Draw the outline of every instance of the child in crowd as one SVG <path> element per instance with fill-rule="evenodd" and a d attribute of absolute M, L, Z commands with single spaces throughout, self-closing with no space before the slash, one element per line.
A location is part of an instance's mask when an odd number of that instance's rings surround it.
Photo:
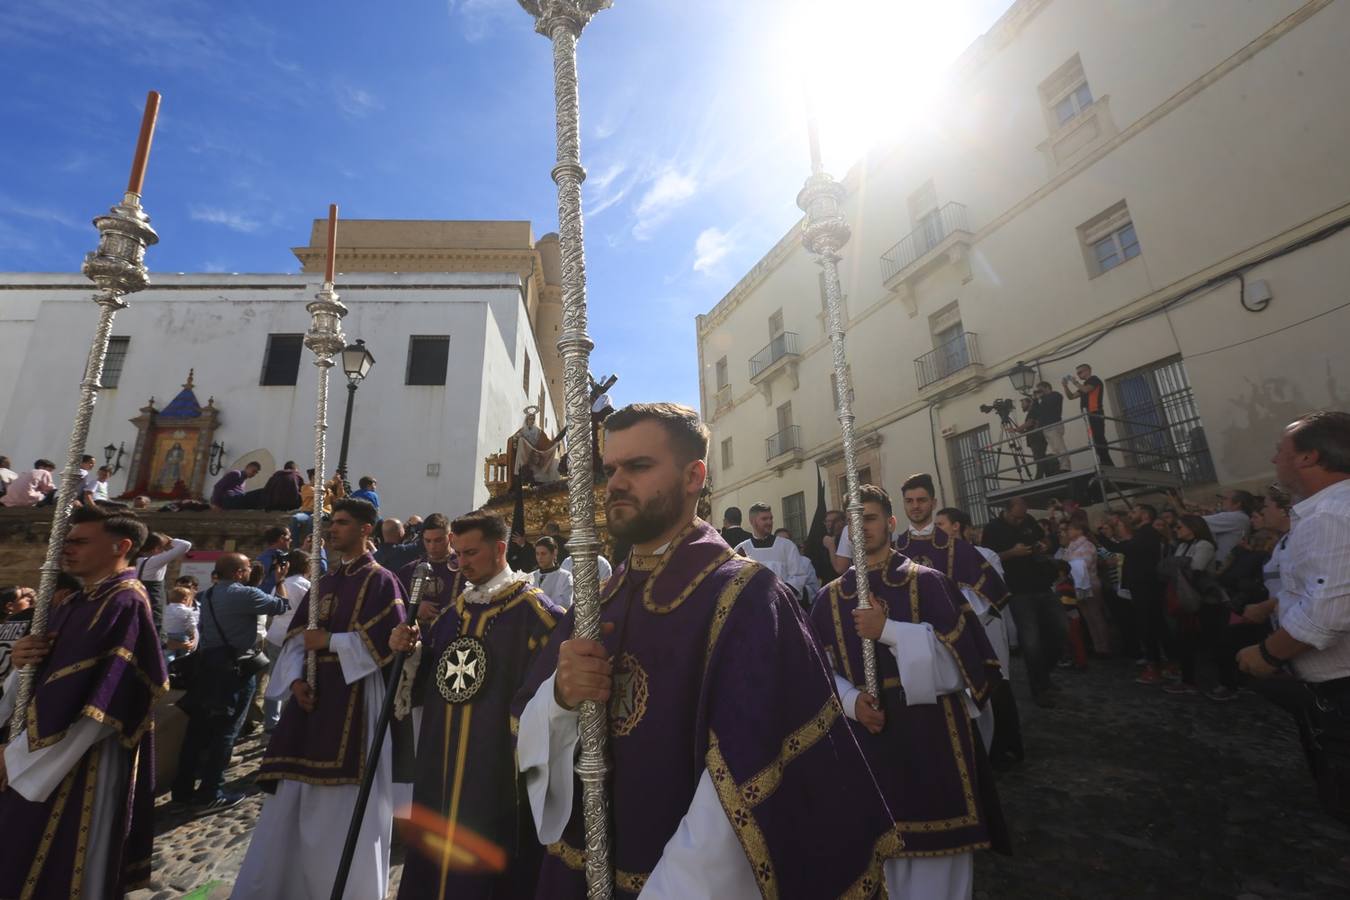
<path fill-rule="evenodd" d="M 1087 665 L 1087 651 L 1083 625 L 1078 603 L 1078 590 L 1075 584 L 1072 568 L 1067 560 L 1056 560 L 1057 579 L 1055 585 L 1055 589 L 1068 620 L 1069 641 L 1065 656 L 1059 662 L 1060 667 L 1072 666 L 1079 669 L 1085 669 Z"/>
<path fill-rule="evenodd" d="M 191 653 L 196 648 L 198 637 L 198 624 L 200 611 L 196 608 L 194 592 L 187 586 L 175 586 L 171 590 L 167 599 L 163 623 L 166 662 L 171 662 L 175 659 Z"/>
<path fill-rule="evenodd" d="M 1067 545 L 1062 558 L 1069 563 L 1072 576 L 1078 593 L 1078 606 L 1090 637 L 1093 651 L 1100 657 L 1110 656 L 1111 647 L 1110 631 L 1105 610 L 1105 598 L 1098 570 L 1099 554 L 1097 546 L 1088 535 L 1088 527 L 1084 519 L 1074 518 L 1066 524 Z"/>

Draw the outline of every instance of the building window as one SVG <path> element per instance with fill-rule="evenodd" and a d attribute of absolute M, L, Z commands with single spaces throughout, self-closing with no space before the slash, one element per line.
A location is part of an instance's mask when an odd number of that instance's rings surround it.
<path fill-rule="evenodd" d="M 297 382 L 299 368 L 303 347 L 303 334 L 269 334 L 260 384 L 264 386 L 294 386 Z"/>
<path fill-rule="evenodd" d="M 410 336 L 406 377 L 405 384 L 410 385 L 445 385 L 446 381 L 450 338 L 447 334 L 436 336 Z"/>
<path fill-rule="evenodd" d="M 721 441 L 721 467 L 724 471 L 730 469 L 733 465 L 733 451 L 732 438 L 726 438 Z"/>
<path fill-rule="evenodd" d="M 1063 127 L 1079 116 L 1094 103 L 1094 99 L 1083 69 L 1080 57 L 1076 55 L 1041 84 L 1039 91 L 1053 130 Z"/>
<path fill-rule="evenodd" d="M 968 513 L 976 525 L 982 526 L 990 520 L 991 516 L 985 499 L 994 475 L 996 464 L 989 447 L 990 441 L 990 430 L 987 424 L 947 439 L 948 455 L 954 480 L 957 506 Z"/>
<path fill-rule="evenodd" d="M 841 474 L 837 480 L 837 495 L 839 499 L 838 507 L 845 508 L 848 502 L 848 495 L 847 474 Z M 870 466 L 859 467 L 858 473 L 859 483 L 860 487 L 865 485 L 872 484 L 872 474 Z"/>
<path fill-rule="evenodd" d="M 105 389 L 112 389 L 118 387 L 129 345 L 130 338 L 125 336 L 116 336 L 110 338 L 101 378 L 101 386 Z"/>
<path fill-rule="evenodd" d="M 528 400 L 530 394 L 529 387 L 531 360 L 527 352 L 524 357 L 524 363 L 522 385 L 522 389 Z M 440 383 L 444 383 L 443 379 Z"/>
<path fill-rule="evenodd" d="M 727 357 L 724 356 L 715 363 L 715 376 L 716 388 L 720 390 L 728 386 L 729 382 Z"/>
<path fill-rule="evenodd" d="M 1188 485 L 1215 482 L 1217 478 L 1205 433 L 1183 363 L 1180 358 L 1171 358 L 1111 379 L 1108 384 L 1119 420 L 1120 437 L 1129 467 L 1172 472 Z"/>
<path fill-rule="evenodd" d="M 1095 277 L 1108 271 L 1139 255 L 1142 251 L 1127 205 L 1122 201 L 1078 228 L 1090 277 Z"/>
<path fill-rule="evenodd" d="M 803 540 L 806 535 L 805 498 L 804 492 L 799 492 L 782 498 L 783 521 L 781 525 L 789 530 L 793 541 Z"/>
<path fill-rule="evenodd" d="M 770 338 L 772 339 L 784 333 L 783 314 L 781 309 L 774 312 L 769 318 L 769 326 Z"/>
<path fill-rule="evenodd" d="M 780 433 L 790 428 L 793 424 L 792 413 L 792 405 L 790 401 L 777 407 L 776 414 L 778 430 Z"/>

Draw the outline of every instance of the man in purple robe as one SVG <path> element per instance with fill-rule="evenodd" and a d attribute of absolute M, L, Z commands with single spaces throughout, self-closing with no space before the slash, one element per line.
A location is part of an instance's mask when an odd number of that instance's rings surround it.
<path fill-rule="evenodd" d="M 421 536 L 424 552 L 422 556 L 399 569 L 398 576 L 406 593 L 411 590 L 412 576 L 423 561 L 432 567 L 432 574 L 425 584 L 418 609 L 408 614 L 424 627 L 460 595 L 466 586 L 466 579 L 460 567 L 456 551 L 451 548 L 450 525 L 445 515 L 434 513 L 427 517 L 423 525 Z"/>
<path fill-rule="evenodd" d="M 378 516 L 370 502 L 349 497 L 334 503 L 327 542 L 336 562 L 299 605 L 272 674 L 267 696 L 286 701 L 258 770 L 257 781 L 275 794 L 265 801 L 235 885 L 234 896 L 260 900 L 328 896 L 354 809 L 372 737 L 384 698 L 384 669 L 394 658 L 388 642 L 393 629 L 405 620 L 404 591 L 395 574 L 379 566 L 365 549 Z M 386 735 L 361 827 L 344 897 L 355 900 L 384 897 L 387 892 L 394 798 L 392 752 Z M 305 679 L 306 651 L 317 652 L 317 689 L 312 690 Z M 307 629 L 310 602 L 319 603 L 319 628 Z"/>
<path fill-rule="evenodd" d="M 872 602 L 870 610 L 858 610 L 856 569 L 852 568 L 818 593 L 811 611 L 812 621 L 831 659 L 844 709 L 884 794 L 906 847 L 885 865 L 888 893 L 892 899 L 939 900 L 973 896 L 973 850 L 991 846 L 991 822 L 997 830 L 1002 820 L 981 747 L 973 739 L 969 702 L 980 708 L 987 702 L 1000 666 L 976 616 L 948 576 L 905 558 L 889 546 L 895 522 L 889 498 L 881 488 L 866 484 L 861 491 L 864 537 Z M 875 640 L 880 703 L 863 688 L 862 641 Z"/>
<path fill-rule="evenodd" d="M 30 634 L 15 643 L 14 666 L 0 706 L 1 740 L 8 738 L 19 668 L 30 664 L 39 667 L 24 729 L 3 751 L 0 767 L 0 820 L 4 829 L 4 852 L 0 854 L 0 897 L 115 897 L 149 882 L 153 836 L 154 739 L 151 727 L 153 702 L 168 689 L 167 670 L 152 621 L 148 595 L 128 563 L 147 538 L 146 525 L 128 514 L 108 515 L 96 509 L 76 508 L 62 551 L 62 568 L 83 581 L 84 588 L 50 610 L 47 634 Z"/>
<path fill-rule="evenodd" d="M 512 571 L 507 563 L 508 528 L 501 518 L 481 511 L 457 518 L 451 525 L 462 574 L 471 585 L 426 624 L 399 626 L 390 645 L 401 652 L 420 648 L 404 667 L 413 682 L 413 702 L 424 710 L 413 791 L 414 804 L 438 814 L 453 831 L 462 828 L 506 851 L 506 869 L 500 873 L 458 872 L 450 839 L 413 844 L 406 857 L 399 894 L 400 900 L 476 900 L 527 900 L 533 896 L 542 853 L 526 799 L 525 787 L 514 763 L 513 738 L 518 724 L 511 714 L 511 702 L 564 611 L 533 585 L 526 574 Z"/>
<path fill-rule="evenodd" d="M 697 502 L 705 483 L 708 431 L 693 410 L 677 404 L 630 405 L 605 419 L 606 517 L 611 535 L 633 547 L 601 596 L 602 642 L 572 638 L 575 611 L 568 611 L 516 701 L 521 713 L 517 753 L 541 841 L 548 845 L 537 896 L 548 898 L 585 897 L 583 820 L 573 758 L 579 738 L 577 704 L 588 699 L 609 704 L 610 849 L 617 897 L 677 900 L 692 897 L 743 898 L 756 896 L 794 898 L 873 897 L 882 885 L 882 863 L 903 850 L 897 830 L 841 710 L 828 664 L 793 591 L 757 562 L 735 554 L 712 526 L 696 517 Z"/>
<path fill-rule="evenodd" d="M 1011 686 L 1011 664 L 1008 634 L 1003 617 L 1010 595 L 1000 574 L 975 545 L 954 535 L 950 517 L 940 524 L 937 519 L 933 477 L 926 472 L 910 476 L 901 486 L 902 500 L 908 527 L 897 535 L 894 542 L 895 549 L 915 562 L 942 572 L 955 582 L 979 619 L 1000 663 L 1003 677 L 996 681 L 991 700 L 976 719 L 986 749 L 997 766 L 1020 762 L 1024 755 L 1019 716 Z"/>

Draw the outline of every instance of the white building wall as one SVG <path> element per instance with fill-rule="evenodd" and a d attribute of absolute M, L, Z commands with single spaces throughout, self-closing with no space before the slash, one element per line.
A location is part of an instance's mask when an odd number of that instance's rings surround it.
<path fill-rule="evenodd" d="M 356 394 L 348 471 L 353 482 L 365 473 L 377 476 L 384 514 L 400 517 L 437 511 L 456 516 L 484 502 L 483 458 L 502 449 L 540 389 L 537 357 L 516 274 L 354 274 L 337 288 L 349 311 L 342 328 L 349 341 L 363 337 L 377 361 Z M 317 384 L 313 354 L 304 350 L 295 386 L 260 385 L 268 334 L 304 334 L 311 320 L 304 308 L 319 286 L 302 275 L 152 275 L 154 287 L 132 297 L 130 308 L 118 313 L 112 333 L 131 338 L 119 386 L 102 392 L 90 427 L 89 451 L 102 459 L 101 446 L 125 442 L 129 454 L 136 438 L 132 420 L 152 395 L 161 410 L 179 390 L 190 368 L 195 370 L 195 393 L 203 405 L 212 396 L 221 412 L 216 438 L 225 444 L 227 465 L 262 449 L 279 465 L 287 459 L 312 468 Z M 0 451 L 26 469 L 37 456 L 48 456 L 63 466 L 81 375 L 98 312 L 79 276 L 13 274 L 0 279 L 0 385 Z M 406 385 L 410 335 L 450 335 L 449 369 L 445 386 Z M 327 453 L 330 472 L 338 461 L 347 391 L 340 364 L 330 370 Z M 532 358 L 532 400 L 522 390 L 521 361 L 527 346 Z M 124 489 L 124 473 L 111 482 L 114 492 Z M 430 463 L 440 464 L 439 475 L 427 474 Z M 261 486 L 266 470 L 250 487 Z"/>
<path fill-rule="evenodd" d="M 1271 476 L 1270 447 L 1285 422 L 1313 408 L 1346 406 L 1350 364 L 1341 348 L 1347 322 L 1343 287 L 1350 262 L 1350 231 L 1269 262 L 1263 257 L 1350 217 L 1350 127 L 1340 99 L 1350 78 L 1350 5 L 1319 0 L 1252 3 L 1206 0 L 1101 5 L 1055 0 L 1021 0 L 959 66 L 964 74 L 928 119 L 916 123 L 901 146 L 878 149 L 848 175 L 845 213 L 854 230 L 841 266 L 858 431 L 881 439 L 862 459 L 890 491 L 914 471 L 934 470 L 934 422 L 938 472 L 955 502 L 946 437 L 998 421 L 977 406 L 1014 393 L 1004 374 L 1020 360 L 1043 361 L 1042 375 L 1055 382 L 1082 359 L 1106 379 L 1179 355 L 1186 368 L 1220 481 L 1258 484 Z M 803 491 L 814 508 L 815 461 L 838 469 L 838 427 L 830 394 L 831 365 L 820 312 L 817 270 L 792 231 L 700 323 L 702 397 L 713 432 L 714 511 Z M 915 228 L 908 200 L 930 180 L 940 203 L 964 203 L 971 233 L 968 265 L 941 265 L 896 292 L 883 285 L 880 256 Z M 1058 165 L 1046 152 L 1051 131 L 1038 87 L 1076 53 L 1096 102 L 1102 136 Z M 987 383 L 958 396 L 918 388 L 913 360 L 934 349 L 931 316 L 957 302 L 964 331 L 976 334 Z M 1139 257 L 1091 278 L 1077 227 L 1124 199 L 1143 251 Z M 771 381 L 771 402 L 748 381 L 747 360 L 769 341 L 767 318 L 781 307 L 786 330 L 801 334 L 797 387 L 783 375 Z M 789 399 L 802 434 L 803 465 L 776 472 L 765 465 L 763 439 L 776 430 L 775 407 Z M 1244 311 L 1235 280 L 1187 295 L 1215 275 L 1244 267 L 1246 281 L 1267 280 L 1275 299 L 1263 312 Z M 717 405 L 715 365 L 726 354 L 734 403 Z M 1126 319 L 1186 295 L 1165 313 L 1125 325 Z M 734 465 L 722 466 L 721 441 L 733 441 Z M 1056 352 L 1097 334 L 1090 349 Z"/>

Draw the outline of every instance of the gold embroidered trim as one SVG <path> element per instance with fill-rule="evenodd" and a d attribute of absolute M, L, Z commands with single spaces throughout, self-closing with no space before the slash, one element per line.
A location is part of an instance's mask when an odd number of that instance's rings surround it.
<path fill-rule="evenodd" d="M 840 896 L 842 900 L 871 900 L 884 884 L 884 861 L 902 855 L 904 844 L 903 839 L 898 830 L 893 829 L 882 834 L 874 846 L 868 867 L 850 887 Z"/>
<path fill-rule="evenodd" d="M 96 745 L 88 755 L 87 771 L 81 804 L 80 824 L 77 836 L 76 854 L 71 879 L 71 895 L 75 897 L 81 896 L 88 841 L 90 836 L 93 805 L 97 787 L 100 766 L 105 747 Z"/>
<path fill-rule="evenodd" d="M 28 900 L 32 898 L 55 836 L 66 810 L 66 806 L 73 788 L 74 782 L 82 767 L 76 764 L 70 771 L 59 786 L 41 839 L 20 895 L 20 900 Z"/>
<path fill-rule="evenodd" d="M 708 577 L 724 563 L 736 555 L 728 548 L 722 552 L 700 572 L 691 578 L 679 595 L 668 604 L 662 605 L 656 604 L 652 597 L 655 585 L 664 568 L 675 554 L 669 551 L 662 557 L 662 561 L 643 584 L 642 601 L 644 608 L 655 614 L 662 615 L 671 613 L 684 603 L 701 584 Z M 676 543 L 672 540 L 672 551 Z"/>
<path fill-rule="evenodd" d="M 858 683 L 852 670 L 841 617 L 841 602 L 843 591 L 842 577 L 831 583 L 828 601 L 830 605 L 835 629 L 839 660 L 844 675 L 850 683 Z"/>
<path fill-rule="evenodd" d="M 960 739 L 956 717 L 957 709 L 963 717 L 965 713 L 959 692 L 940 696 L 936 699 L 945 711 L 948 733 L 952 748 L 952 754 L 962 786 L 962 790 L 966 811 L 964 815 L 941 820 L 917 821 L 896 821 L 895 826 L 902 831 L 921 833 L 944 831 L 979 824 L 979 814 L 970 773 L 966 763 L 966 755 Z M 953 851 L 943 851 L 940 855 L 947 855 Z"/>
<path fill-rule="evenodd" d="M 752 806 L 745 803 L 726 762 L 720 752 L 720 745 L 716 735 L 712 734 L 706 757 L 706 766 L 725 812 L 747 857 L 761 894 L 764 900 L 776 900 L 778 893 L 776 876 L 765 838 L 753 815 Z"/>
<path fill-rule="evenodd" d="M 564 840 L 546 846 L 548 853 L 558 858 L 570 869 L 577 871 L 585 871 L 585 855 L 583 851 L 573 847 Z M 622 890 L 636 894 L 641 893 L 651 873 L 631 873 L 616 869 L 614 873 L 616 886 Z"/>
<path fill-rule="evenodd" d="M 358 696 L 363 693 L 362 680 L 350 685 L 347 708 L 344 714 L 343 730 L 334 760 L 320 761 L 302 757 L 262 756 L 261 765 L 265 766 L 271 763 L 300 765 L 315 769 L 337 768 L 341 766 L 345 757 L 355 715 Z M 255 777 L 259 780 L 277 779 L 281 778 L 315 784 L 336 784 L 359 783 L 364 769 L 365 750 L 364 740 L 356 778 L 330 779 L 314 779 L 301 777 L 290 773 L 260 773 Z M 317 662 L 338 662 L 336 654 L 320 654 Z"/>
<path fill-rule="evenodd" d="M 749 582 L 762 568 L 761 564 L 747 558 L 741 567 L 724 588 L 718 599 L 711 619 L 704 660 L 704 677 L 706 681 L 714 650 L 729 614 L 740 594 Z"/>
<path fill-rule="evenodd" d="M 754 776 L 737 787 L 742 800 L 749 808 L 753 808 L 768 799 L 780 785 L 784 769 L 795 759 L 820 740 L 828 733 L 843 712 L 839 698 L 832 693 L 825 704 L 812 720 L 801 726 L 786 737 L 782 742 L 779 757 Z"/>

